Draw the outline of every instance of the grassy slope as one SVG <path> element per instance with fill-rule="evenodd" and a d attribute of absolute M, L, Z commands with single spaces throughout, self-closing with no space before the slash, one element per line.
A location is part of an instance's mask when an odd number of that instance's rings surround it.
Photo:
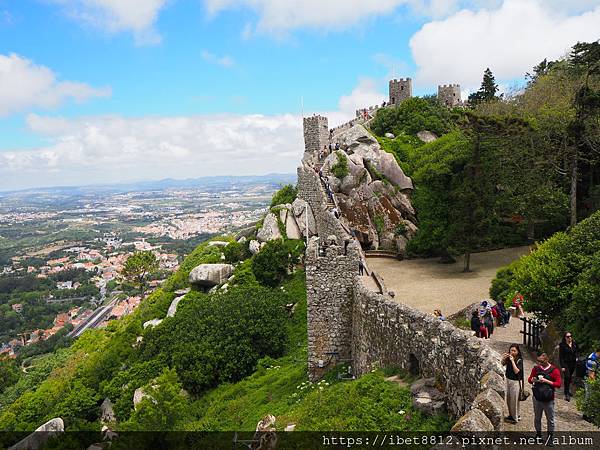
<path fill-rule="evenodd" d="M 306 293 L 303 271 L 298 271 L 281 285 L 299 302 L 288 324 L 289 338 L 286 356 L 275 360 L 266 358 L 260 362 L 255 373 L 238 383 L 221 385 L 199 398 L 190 399 L 189 415 L 184 422 L 184 428 L 190 430 L 254 430 L 258 421 L 268 413 L 278 416 L 277 426 L 282 428 L 289 423 L 296 423 L 299 430 L 375 430 L 379 429 L 400 430 L 447 430 L 451 426 L 446 417 L 427 418 L 412 409 L 409 391 L 386 381 L 382 372 L 372 373 L 356 381 L 338 381 L 335 371 L 319 384 L 309 384 L 306 372 Z M 75 399 L 82 388 L 82 383 L 89 389 L 92 400 L 94 390 L 101 391 L 102 381 L 118 373 L 122 364 L 134 350 L 131 345 L 142 331 L 141 326 L 144 321 L 164 316 L 174 295 L 173 291 L 185 286 L 189 271 L 200 263 L 220 261 L 220 252 L 204 243 L 191 253 L 178 271 L 158 290 L 149 296 L 132 315 L 110 324 L 106 329 L 87 332 L 69 349 L 69 359 L 51 372 L 46 380 L 35 383 L 11 405 L 7 405 L 0 415 L 0 429 L 31 429 L 73 406 L 64 402 L 71 392 Z M 84 424 L 76 416 L 66 420 L 67 426 L 74 428 L 99 428 L 99 422 Z M 92 412 L 97 410 L 92 402 Z"/>

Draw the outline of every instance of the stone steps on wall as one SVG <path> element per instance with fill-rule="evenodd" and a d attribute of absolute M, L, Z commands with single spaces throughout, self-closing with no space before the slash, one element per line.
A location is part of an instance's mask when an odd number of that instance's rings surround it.
<path fill-rule="evenodd" d="M 366 258 L 373 257 L 387 257 L 397 259 L 399 258 L 399 254 L 396 252 L 384 250 L 369 250 L 365 251 L 365 253 Z"/>

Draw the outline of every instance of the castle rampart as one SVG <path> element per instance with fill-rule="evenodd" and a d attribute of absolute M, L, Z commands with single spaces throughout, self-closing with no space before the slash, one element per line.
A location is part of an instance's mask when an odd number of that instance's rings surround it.
<path fill-rule="evenodd" d="M 389 81 L 389 103 L 392 105 L 398 105 L 403 101 L 412 97 L 412 79 L 410 78 L 400 79 L 394 79 Z"/>
<path fill-rule="evenodd" d="M 310 378 L 316 380 L 340 362 L 350 362 L 355 375 L 361 375 L 377 367 L 397 366 L 416 374 L 434 378 L 447 396 L 448 411 L 455 417 L 465 416 L 454 426 L 464 431 L 478 431 L 467 427 L 477 421 L 470 420 L 471 416 L 489 418 L 488 426 L 500 430 L 504 392 L 503 369 L 499 361 L 499 355 L 478 339 L 448 323 L 395 301 L 387 292 L 383 281 L 379 278 L 380 292 L 376 292 L 363 284 L 364 277 L 358 277 L 358 263 L 364 257 L 360 246 L 346 231 L 342 224 L 327 208 L 327 195 L 317 172 L 308 162 L 298 169 L 298 197 L 308 202 L 314 213 L 318 237 L 313 237 L 308 245 L 305 258 L 308 313 L 308 363 Z"/>
<path fill-rule="evenodd" d="M 328 118 L 318 115 L 303 118 L 303 124 L 305 147 L 305 155 L 314 156 L 318 155 L 329 142 L 329 137 Z"/>
<path fill-rule="evenodd" d="M 357 281 L 352 288 L 352 358 L 354 372 L 358 375 L 365 374 L 374 368 L 395 366 L 400 367 L 414 374 L 436 379 L 447 396 L 447 405 L 449 410 L 455 417 L 459 417 L 470 409 L 475 398 L 481 391 L 481 380 L 486 373 L 492 371 L 503 377 L 504 371 L 496 357 L 471 334 L 435 317 L 401 304 L 389 297 L 372 291 Z"/>
<path fill-rule="evenodd" d="M 441 103 L 447 107 L 451 108 L 457 106 L 461 104 L 461 93 L 459 84 L 451 84 L 447 85 L 438 85 L 438 99 Z"/>

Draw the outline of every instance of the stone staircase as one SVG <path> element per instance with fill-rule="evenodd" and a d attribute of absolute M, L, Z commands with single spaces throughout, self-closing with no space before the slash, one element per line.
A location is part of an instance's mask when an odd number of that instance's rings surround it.
<path fill-rule="evenodd" d="M 369 250 L 365 251 L 365 253 L 366 258 L 373 257 L 385 257 L 397 259 L 399 258 L 399 254 L 396 252 L 385 250 Z"/>

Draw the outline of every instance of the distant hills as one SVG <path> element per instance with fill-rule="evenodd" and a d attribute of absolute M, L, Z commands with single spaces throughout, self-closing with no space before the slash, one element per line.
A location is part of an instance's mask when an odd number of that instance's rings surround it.
<path fill-rule="evenodd" d="M 0 198 L 17 197 L 26 197 L 36 195 L 81 196 L 99 194 L 114 194 L 134 192 L 161 191 L 179 189 L 206 189 L 210 191 L 221 190 L 260 184 L 269 184 L 274 186 L 296 182 L 296 174 L 269 174 L 257 176 L 213 176 L 183 179 L 181 180 L 169 178 L 156 181 L 146 181 L 112 184 L 102 184 L 82 186 L 62 186 L 38 188 L 10 191 L 0 191 Z"/>

